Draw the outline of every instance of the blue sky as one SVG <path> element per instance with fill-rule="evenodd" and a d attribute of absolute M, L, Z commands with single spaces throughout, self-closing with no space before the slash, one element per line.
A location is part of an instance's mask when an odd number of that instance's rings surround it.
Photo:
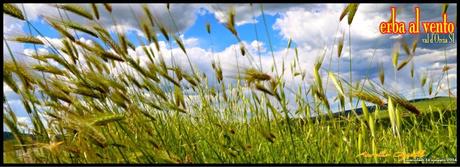
<path fill-rule="evenodd" d="M 401 10 L 397 17 L 401 21 L 413 21 L 414 17 L 413 7 L 420 6 L 422 21 L 441 21 L 441 4 L 361 4 L 351 26 L 346 25 L 347 16 L 341 23 L 338 19 L 340 14 L 346 4 L 263 4 L 265 23 L 260 11 L 261 4 L 203 4 L 171 4 L 171 17 L 167 12 L 165 4 L 149 4 L 149 8 L 154 11 L 154 15 L 183 40 L 194 64 L 202 71 L 211 75 L 213 71 L 210 66 L 210 62 L 218 56 L 224 68 L 224 75 L 231 73 L 237 61 L 243 64 L 247 64 L 248 60 L 239 56 L 238 40 L 224 26 L 227 16 L 227 10 L 234 8 L 236 13 L 237 32 L 252 55 L 257 56 L 257 45 L 261 50 L 261 60 L 265 71 L 270 72 L 270 67 L 275 64 L 278 68 L 283 59 L 287 62 L 292 61 L 295 52 L 291 49 L 286 51 L 288 40 L 292 39 L 292 47 L 298 47 L 302 70 L 307 73 L 307 78 L 313 78 L 311 73 L 314 61 L 319 54 L 327 47 L 324 67 L 329 66 L 329 58 L 331 58 L 331 68 L 334 72 L 340 72 L 345 78 L 348 74 L 349 48 L 348 32 L 351 31 L 353 66 L 352 74 L 356 81 L 364 78 L 369 72 L 371 80 L 378 82 L 377 75 L 378 65 L 383 64 L 387 76 L 385 85 L 393 88 L 408 97 L 425 97 L 424 93 L 420 87 L 413 87 L 413 82 L 417 84 L 422 73 L 428 73 L 433 80 L 439 80 L 444 61 L 444 52 L 448 61 L 448 65 L 453 67 L 448 76 L 451 85 L 456 85 L 453 90 L 456 95 L 457 49 L 457 44 L 429 44 L 419 43 L 414 60 L 416 72 L 415 81 L 407 80 L 409 73 L 409 67 L 397 72 L 398 76 L 395 80 L 391 63 L 391 50 L 394 44 L 402 37 L 408 38 L 408 42 L 412 42 L 414 35 L 383 35 L 378 32 L 378 24 L 383 21 L 387 21 L 390 15 L 390 6 L 395 6 Z M 59 17 L 58 11 L 47 4 L 24 4 L 30 22 L 42 33 L 32 32 L 33 36 L 45 37 L 54 44 L 58 45 L 60 36 L 43 19 L 40 15 Z M 118 27 L 123 27 L 128 37 L 138 48 L 140 44 L 137 39 L 138 30 L 130 9 L 133 8 L 136 15 L 141 17 L 142 13 L 138 4 L 114 4 L 113 8 Z M 29 34 L 29 29 L 26 23 L 4 14 L 4 37 Z M 25 120 L 27 116 L 20 101 L 20 96 L 16 95 L 4 83 L 4 93 L 17 115 Z M 100 23 L 114 34 L 115 26 L 101 4 L 99 8 L 101 15 Z M 30 54 L 33 50 L 34 46 L 8 42 L 14 53 Z M 342 31 L 345 36 L 344 47 L 341 60 L 336 58 L 336 46 L 333 42 L 335 37 L 340 36 Z M 180 50 L 174 43 L 172 50 L 168 45 L 162 35 L 158 34 L 159 39 L 163 42 L 165 52 L 170 51 L 181 55 Z M 449 21 L 456 19 L 457 4 L 450 4 L 448 9 Z M 288 85 L 294 87 L 299 84 L 308 83 L 311 79 L 304 81 L 291 78 L 285 78 Z M 77 22 L 88 24 L 86 20 L 69 12 L 65 17 Z M 95 39 L 85 34 L 78 33 L 84 42 Z M 33 61 L 23 55 L 18 54 L 14 56 L 23 61 Z M 174 56 L 175 61 L 186 64 L 185 59 L 179 56 Z M 211 41 L 205 27 L 208 22 L 211 26 Z M 269 39 L 276 61 L 272 62 Z M 10 59 L 6 51 L 4 41 L 4 59 Z M 331 91 L 327 96 L 332 99 L 337 93 Z M 52 51 L 47 47 L 40 46 L 41 50 Z M 440 83 L 442 88 L 447 84 L 447 80 Z M 341 67 L 339 71 L 336 65 L 340 61 Z M 176 25 L 169 21 L 172 16 Z M 88 4 L 80 4 L 88 9 Z M 457 40 L 457 31 L 455 31 L 455 40 Z M 138 56 L 145 61 L 145 56 Z M 406 57 L 402 55 L 400 60 Z"/>

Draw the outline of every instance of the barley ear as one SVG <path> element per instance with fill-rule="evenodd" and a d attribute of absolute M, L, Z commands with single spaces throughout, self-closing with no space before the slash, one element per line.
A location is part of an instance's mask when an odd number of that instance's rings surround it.
<path fill-rule="evenodd" d="M 111 14 L 112 10 L 112 6 L 108 3 L 103 3 L 104 6 L 106 10 L 110 12 Z"/>
<path fill-rule="evenodd" d="M 176 42 L 184 53 L 187 54 L 185 47 L 183 43 L 179 37 L 175 36 L 174 37 L 174 38 Z"/>
<path fill-rule="evenodd" d="M 333 83 L 341 96 L 345 96 L 341 82 L 338 80 L 337 79 L 333 73 L 331 72 L 327 72 L 329 73 L 329 77 L 332 79 Z"/>
<path fill-rule="evenodd" d="M 348 23 L 350 26 L 353 20 L 354 16 L 355 15 L 358 8 L 359 4 L 352 4 L 350 7 L 348 17 Z"/>
<path fill-rule="evenodd" d="M 370 115 L 369 118 L 368 123 L 370 128 L 371 134 L 372 137 L 375 138 L 375 123 L 374 119 L 372 115 Z"/>
<path fill-rule="evenodd" d="M 84 17 L 88 19 L 93 20 L 93 17 L 90 12 L 87 11 L 82 7 L 78 5 L 72 4 L 65 4 L 61 5 L 57 5 L 56 7 L 66 10 L 80 16 Z"/>
<path fill-rule="evenodd" d="M 340 21 L 349 13 L 350 5 L 350 4 L 346 6 L 343 10 L 340 16 L 339 21 Z"/>
<path fill-rule="evenodd" d="M 108 115 L 99 117 L 94 121 L 90 124 L 99 126 L 101 125 L 105 125 L 109 123 L 119 121 L 124 119 L 125 118 L 124 115 L 120 114 L 111 114 L 113 115 Z"/>
<path fill-rule="evenodd" d="M 343 49 L 344 41 L 344 36 L 342 35 L 339 40 L 338 47 L 338 56 L 340 59 L 341 55 Z"/>
<path fill-rule="evenodd" d="M 384 69 L 382 64 L 380 64 L 379 71 L 379 79 L 381 84 L 384 85 L 385 78 Z"/>
<path fill-rule="evenodd" d="M 421 76 L 420 83 L 421 83 L 421 87 L 424 87 L 426 83 L 427 79 L 427 75 L 426 72 L 423 72 Z"/>
<path fill-rule="evenodd" d="M 237 32 L 235 28 L 235 10 L 232 8 L 233 9 L 229 10 L 227 23 L 226 22 L 226 27 L 234 36 L 238 36 Z"/>
<path fill-rule="evenodd" d="M 7 84 L 14 92 L 18 93 L 19 91 L 19 89 L 16 83 L 13 78 L 12 71 L 4 66 L 3 67 L 3 81 L 7 83 Z"/>
<path fill-rule="evenodd" d="M 240 51 L 243 57 L 244 55 L 245 57 L 246 51 L 245 53 L 245 48 L 243 43 L 240 43 Z"/>
<path fill-rule="evenodd" d="M 397 67 L 398 72 L 400 70 L 408 64 L 410 60 L 404 60 L 404 61 L 400 63 Z"/>
<path fill-rule="evenodd" d="M 448 4 L 446 3 L 442 5 L 442 14 L 445 14 L 446 13 L 448 8 Z"/>
<path fill-rule="evenodd" d="M 168 33 L 168 32 L 164 26 L 160 26 L 160 30 L 162 34 L 165 38 L 168 42 L 170 39 Z"/>
<path fill-rule="evenodd" d="M 98 21 L 99 19 L 99 13 L 97 7 L 95 3 L 91 3 L 91 6 L 95 16 Z"/>
<path fill-rule="evenodd" d="M 393 48 L 392 55 L 392 61 L 394 68 L 397 68 L 398 64 L 399 54 L 399 48 L 400 47 L 396 46 Z"/>
<path fill-rule="evenodd" d="M 206 30 L 208 34 L 211 34 L 211 27 L 210 23 L 206 23 Z"/>
<path fill-rule="evenodd" d="M 15 5 L 7 3 L 4 3 L 3 6 L 3 13 L 19 19 L 24 20 L 25 20 L 25 18 L 21 11 L 21 10 L 18 9 Z"/>
<path fill-rule="evenodd" d="M 401 45 L 402 45 L 405 52 L 408 56 L 412 55 L 412 54 L 406 41 L 403 37 L 401 40 Z"/>
<path fill-rule="evenodd" d="M 13 37 L 7 40 L 14 41 L 24 43 L 36 44 L 40 44 L 43 45 L 44 43 L 38 38 L 31 36 L 15 36 L 17 37 Z"/>
<path fill-rule="evenodd" d="M 412 43 L 412 54 L 414 54 L 417 47 L 418 42 L 418 38 L 415 38 Z"/>
<path fill-rule="evenodd" d="M 433 80 L 430 79 L 429 88 L 429 95 L 431 96 L 433 92 Z"/>
<path fill-rule="evenodd" d="M 389 116 L 392 129 L 393 135 L 396 135 L 396 128 L 395 111 L 395 105 L 394 107 L 393 102 L 391 98 L 392 97 L 388 97 L 388 112 Z"/>
<path fill-rule="evenodd" d="M 81 25 L 78 23 L 68 20 L 69 21 L 64 21 L 63 24 L 64 25 L 71 28 L 79 31 L 84 32 L 93 36 L 97 38 L 98 37 L 96 33 L 97 32 L 95 32 L 91 29 L 90 29 L 85 26 Z"/>

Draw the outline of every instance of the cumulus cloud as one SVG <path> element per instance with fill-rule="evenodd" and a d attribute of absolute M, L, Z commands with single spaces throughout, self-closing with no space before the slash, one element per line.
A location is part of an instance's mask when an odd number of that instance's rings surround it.
<path fill-rule="evenodd" d="M 327 46 L 329 50 L 325 59 L 328 60 L 332 55 L 331 66 L 333 71 L 340 72 L 342 77 L 347 78 L 350 74 L 348 67 L 350 59 L 349 48 L 350 43 L 349 38 L 351 34 L 351 50 L 353 63 L 351 71 L 354 82 L 363 79 L 367 76 L 375 81 L 378 81 L 378 64 L 392 68 L 385 68 L 386 82 L 397 90 L 409 90 L 414 89 L 411 84 L 410 69 L 409 65 L 402 70 L 396 73 L 398 79 L 395 79 L 393 68 L 391 62 L 391 50 L 394 44 L 403 37 L 407 40 L 414 39 L 408 35 L 382 35 L 378 30 L 378 26 L 380 22 L 389 20 L 390 14 L 390 6 L 396 6 L 400 11 L 397 16 L 397 20 L 402 21 L 413 21 L 414 15 L 414 6 L 420 6 L 422 13 L 421 21 L 426 21 L 441 20 L 441 4 L 437 5 L 426 4 L 418 5 L 414 5 L 400 4 L 396 5 L 386 4 L 360 4 L 357 12 L 350 27 L 346 24 L 347 17 L 340 23 L 338 19 L 345 5 L 343 4 L 328 4 L 316 9 L 300 8 L 291 8 L 280 14 L 273 26 L 274 29 L 279 31 L 280 35 L 286 39 L 291 39 L 300 47 L 307 51 Z M 433 77 L 440 78 L 445 62 L 444 52 L 441 47 L 447 47 L 446 56 L 447 63 L 451 66 L 456 66 L 456 46 L 449 45 L 445 46 L 436 45 L 436 47 L 419 42 L 414 59 L 415 64 L 416 78 L 423 71 L 430 71 Z M 338 59 L 336 51 L 337 45 L 333 44 L 335 37 L 340 37 L 342 33 L 345 35 L 344 46 L 342 53 L 341 59 Z M 448 14 L 452 16 L 456 10 L 456 5 L 449 5 Z M 400 61 L 403 59 L 408 55 L 400 55 Z M 323 66 L 324 67 L 330 66 L 327 60 Z M 456 67 L 451 71 L 456 72 Z"/>
<path fill-rule="evenodd" d="M 14 36 L 19 35 L 23 35 L 24 33 L 21 28 L 26 24 L 24 22 L 20 20 L 7 15 L 3 14 L 3 29 L 4 37 Z M 19 51 L 24 49 L 22 48 L 24 48 L 22 44 L 16 42 L 8 41 L 8 45 L 5 41 L 3 41 L 3 58 L 6 59 L 10 59 L 10 55 L 8 49 L 8 47 L 9 46 L 12 51 Z"/>
<path fill-rule="evenodd" d="M 170 13 L 166 7 L 166 4 L 147 4 L 156 20 L 157 18 L 170 32 L 183 32 L 194 23 L 196 19 L 196 15 L 195 12 L 203 5 L 197 4 L 170 4 Z M 138 26 L 137 19 L 145 17 L 145 15 L 140 4 L 112 4 L 112 14 L 111 14 L 104 8 L 102 4 L 97 4 L 100 17 L 100 21 L 104 26 L 109 27 L 116 25 L 122 25 L 128 30 L 136 30 Z M 59 10 L 48 4 L 24 4 L 24 7 L 31 20 L 39 19 L 42 15 L 51 16 L 57 18 L 63 17 L 75 21 L 82 23 L 89 23 L 86 19 L 69 12 L 63 10 Z M 78 4 L 89 12 L 93 12 L 89 4 Z M 112 16 L 116 20 L 112 20 Z"/>
<path fill-rule="evenodd" d="M 22 26 L 25 24 L 24 21 L 22 21 L 16 18 L 10 17 L 12 16 L 6 15 L 4 13 L 3 18 L 3 31 L 4 35 L 18 35 L 23 34 L 22 30 Z"/>
<path fill-rule="evenodd" d="M 207 10 L 214 14 L 214 15 L 219 22 L 223 23 L 228 21 L 228 14 L 230 10 L 235 10 L 235 22 L 237 26 L 251 23 L 255 23 L 257 22 L 256 18 L 262 15 L 262 8 L 265 15 L 274 15 L 282 13 L 289 9 L 296 8 L 303 8 L 307 9 L 322 8 L 322 5 L 318 4 L 287 4 L 280 5 L 278 4 L 264 4 L 257 3 L 253 4 L 228 4 L 224 5 L 218 4 L 213 4 L 205 6 Z"/>
<path fill-rule="evenodd" d="M 273 27 L 275 30 L 279 30 L 281 35 L 286 39 L 292 38 L 293 41 L 297 44 L 305 48 L 310 49 L 314 48 L 323 47 L 326 45 L 326 42 L 332 42 L 331 38 L 334 38 L 334 35 L 337 30 L 338 21 L 337 20 L 336 14 L 329 9 L 326 11 L 320 12 L 307 10 L 302 8 L 296 8 L 298 9 L 289 10 L 284 13 L 281 17 L 277 19 Z"/>

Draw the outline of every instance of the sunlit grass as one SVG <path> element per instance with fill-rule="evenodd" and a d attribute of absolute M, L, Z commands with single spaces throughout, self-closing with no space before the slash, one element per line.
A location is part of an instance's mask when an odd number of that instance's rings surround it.
<path fill-rule="evenodd" d="M 286 86 L 284 68 L 248 66 L 238 66 L 235 76 L 223 77 L 221 60 L 215 59 L 211 65 L 215 75 L 209 76 L 201 73 L 189 59 L 187 49 L 180 37 L 163 26 L 147 7 L 143 7 L 144 16 L 139 17 L 139 29 L 143 31 L 145 39 L 138 39 L 140 43 L 153 43 L 156 47 L 144 47 L 143 51 L 149 59 L 141 64 L 138 55 L 129 55 L 127 49 L 135 47 L 122 31 L 112 35 L 99 23 L 99 11 L 104 10 L 113 13 L 111 4 L 93 4 L 90 11 L 78 5 L 56 5 L 58 11 L 77 14 L 95 24 L 84 25 L 60 18 L 44 18 L 64 39 L 64 48 L 53 47 L 50 54 L 35 54 L 30 58 L 38 60 L 40 64 L 28 64 L 16 60 L 14 50 L 6 53 L 11 59 L 3 63 L 3 81 L 15 92 L 19 94 L 34 127 L 32 131 L 33 141 L 23 134 L 15 114 L 4 94 L 4 123 L 14 135 L 15 139 L 4 142 L 4 162 L 9 163 L 319 163 L 408 163 L 403 155 L 416 152 L 423 153 L 422 157 L 434 159 L 456 158 L 456 144 L 456 97 L 440 98 L 412 103 L 389 88 L 383 86 L 384 74 L 380 74 L 381 86 L 364 85 L 370 80 L 363 80 L 363 84 L 344 79 L 322 66 L 327 49 L 317 58 L 313 69 L 300 68 L 298 56 L 308 53 L 300 53 L 295 49 L 296 57 L 289 66 L 299 71 L 291 77 L 299 77 L 307 84 L 301 85 L 294 91 Z M 189 67 L 180 66 L 175 62 L 165 62 L 163 53 L 159 51 L 157 34 L 161 34 L 170 44 L 174 41 L 185 55 L 173 55 L 187 57 Z M 223 24 L 241 44 L 235 56 L 243 56 L 253 65 L 258 64 L 241 40 L 235 26 L 235 11 L 228 12 L 228 22 Z M 338 93 L 340 112 L 350 105 L 353 114 L 334 116 L 332 102 L 326 95 L 324 71 L 336 87 L 332 92 Z M 40 33 L 21 11 L 19 6 L 6 4 L 3 13 L 27 21 L 28 27 Z M 29 35 L 10 38 L 4 41 L 9 50 L 8 42 L 13 41 L 42 46 L 43 41 Z M 100 40 L 91 45 L 80 41 L 75 37 L 76 31 L 84 32 Z M 357 3 L 346 7 L 340 19 L 347 15 L 350 26 L 355 13 L 359 11 Z M 356 100 L 360 101 L 361 107 L 378 106 L 378 111 L 365 111 L 364 115 L 354 114 Z M 291 108 L 287 94 L 295 97 L 296 108 Z M 391 121 L 385 107 L 392 98 Z M 305 71 L 312 71 L 314 78 L 307 83 Z M 339 59 L 345 37 L 338 40 Z M 203 26 L 213 39 L 212 27 L 208 24 Z M 394 62 L 395 73 L 404 66 Z M 295 112 L 301 119 L 291 119 Z M 216 78 L 216 83 L 209 82 L 211 77 Z M 389 155 L 380 158 L 376 154 Z M 272 51 L 273 63 L 277 64 Z M 368 158 L 365 153 L 374 154 Z M 350 73 L 352 60 L 350 55 Z"/>

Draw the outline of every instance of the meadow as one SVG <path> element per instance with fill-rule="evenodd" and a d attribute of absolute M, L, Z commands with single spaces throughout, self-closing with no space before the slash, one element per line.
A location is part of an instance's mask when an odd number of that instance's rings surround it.
<path fill-rule="evenodd" d="M 3 82 L 18 94 L 34 126 L 27 134 L 22 130 L 15 113 L 9 105 L 4 91 L 3 121 L 15 138 L 4 142 L 3 163 L 43 163 L 64 164 L 121 163 L 125 164 L 152 163 L 379 163 L 455 163 L 457 155 L 457 95 L 447 92 L 448 96 L 415 101 L 411 101 L 384 84 L 385 74 L 381 68 L 377 80 L 364 79 L 358 82 L 345 78 L 323 66 L 324 54 L 316 58 L 314 69 L 305 69 L 299 66 L 298 57 L 306 55 L 297 51 L 288 41 L 287 48 L 296 50 L 293 62 L 283 62 L 283 68 L 272 67 L 270 71 L 260 69 L 256 55 L 251 55 L 242 41 L 235 27 L 235 11 L 228 11 L 224 25 L 241 44 L 236 56 L 245 56 L 252 66 L 239 66 L 233 77 L 223 76 L 221 62 L 217 58 L 211 65 L 215 75 L 208 76 L 200 71 L 190 60 L 185 44 L 178 35 L 169 31 L 146 6 L 142 7 L 144 15 L 138 17 L 138 27 L 146 39 L 138 39 L 142 43 L 152 43 L 151 47 L 142 47 L 148 62 L 141 62 L 138 56 L 127 53 L 128 48 L 136 48 L 123 32 L 109 32 L 99 22 L 99 13 L 103 10 L 110 13 L 115 12 L 109 4 L 91 4 L 91 11 L 78 5 L 63 4 L 55 6 L 58 11 L 76 14 L 92 23 L 82 24 L 68 19 L 44 16 L 45 21 L 62 37 L 63 47 L 51 47 L 52 52 L 45 54 L 38 52 L 31 56 L 37 63 L 25 63 L 16 59 L 16 53 L 10 49 L 9 42 L 18 42 L 35 45 L 44 45 L 43 41 L 31 35 L 4 37 L 9 59 L 3 61 Z M 422 81 L 418 85 L 432 98 L 440 91 L 426 75 L 415 76 L 412 62 L 419 41 L 400 42 L 401 51 L 396 49 L 392 54 L 393 67 L 396 72 L 404 68 L 411 68 L 411 78 L 420 77 Z M 188 61 L 186 67 L 165 61 L 159 46 L 159 35 L 170 43 L 174 43 L 182 50 Z M 40 34 L 22 10 L 20 5 L 3 4 L 4 13 L 26 22 L 30 31 Z M 348 4 L 337 20 L 352 24 L 355 13 L 359 12 L 359 4 Z M 299 71 L 287 77 L 300 78 L 304 83 L 294 90 L 286 87 L 285 67 Z M 343 53 L 344 41 L 353 37 L 350 33 L 347 38 L 336 39 L 337 60 Z M 79 40 L 76 32 L 88 34 L 96 39 L 89 44 Z M 333 91 L 338 102 L 337 112 L 326 94 Z M 210 25 L 202 26 L 211 37 L 215 36 Z M 305 72 L 313 73 L 313 82 L 307 82 Z M 342 65 L 351 71 L 353 67 L 351 58 L 350 63 Z M 451 67 L 446 65 L 442 72 L 447 74 Z M 324 89 L 328 83 L 334 84 L 333 89 Z M 287 98 L 288 94 L 294 96 L 292 102 Z M 399 55 L 406 55 L 403 60 Z"/>

